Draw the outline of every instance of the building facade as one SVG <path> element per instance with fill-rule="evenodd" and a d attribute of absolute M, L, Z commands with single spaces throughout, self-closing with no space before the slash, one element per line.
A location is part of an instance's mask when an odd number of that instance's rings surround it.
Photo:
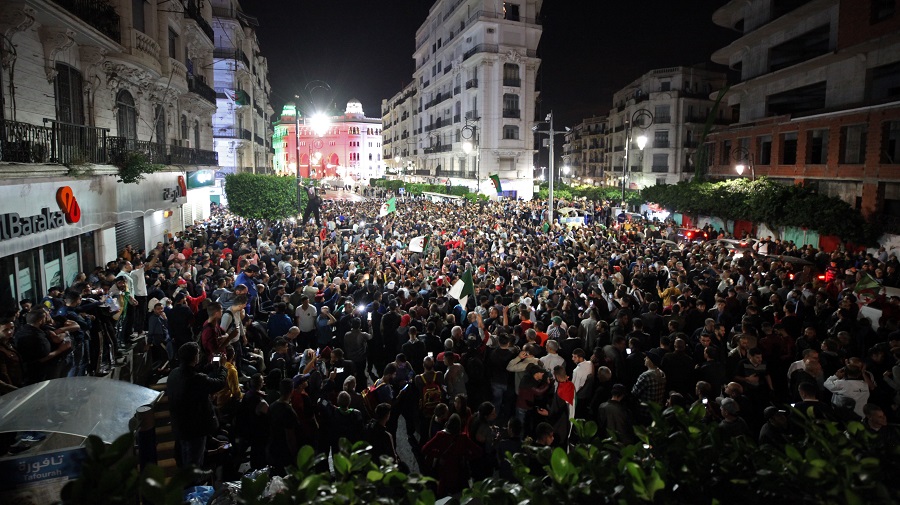
<path fill-rule="evenodd" d="M 267 59 L 262 56 L 256 33 L 258 24 L 254 18 L 243 13 L 238 0 L 211 0 L 215 34 L 214 63 L 216 102 L 217 107 L 213 120 L 213 133 L 222 173 L 248 172 L 253 173 L 272 173 L 274 150 L 272 143 L 272 133 L 271 118 L 274 113 L 269 101 L 271 90 L 268 80 Z"/>
<path fill-rule="evenodd" d="M 637 189 L 656 184 L 672 184 L 693 177 L 696 151 L 710 112 L 715 106 L 710 94 L 725 86 L 726 74 L 701 68 L 680 66 L 651 70 L 614 94 L 613 108 L 609 111 L 602 174 L 604 185 L 621 186 L 623 175 L 629 188 Z M 732 118 L 726 108 L 719 108 L 713 119 L 714 124 L 728 124 Z M 648 140 L 644 149 L 640 149 L 635 140 L 643 134 Z M 625 146 L 630 124 L 632 145 Z M 630 149 L 627 156 L 629 168 L 625 169 L 626 149 Z"/>
<path fill-rule="evenodd" d="M 382 157 L 385 161 L 386 173 L 390 175 L 403 177 L 409 180 L 419 180 L 432 177 L 430 171 L 418 166 L 416 162 L 420 153 L 417 141 L 418 136 L 415 132 L 416 105 L 417 87 L 413 81 L 393 97 L 382 101 L 382 134 L 383 138 Z"/>
<path fill-rule="evenodd" d="M 714 149 L 709 171 L 715 177 L 737 177 L 736 164 L 745 165 L 744 178 L 765 175 L 785 183 L 811 185 L 822 193 L 841 198 L 862 211 L 866 216 L 883 220 L 887 231 L 900 232 L 900 11 L 896 1 L 815 0 L 802 2 L 732 1 L 715 11 L 713 22 L 741 32 L 734 42 L 714 53 L 711 59 L 740 71 L 740 82 L 730 87 L 724 100 L 739 112 L 739 122 L 716 132 L 711 138 Z"/>
<path fill-rule="evenodd" d="M 416 180 L 464 185 L 487 194 L 495 194 L 489 176 L 498 173 L 507 196 L 531 199 L 533 192 L 534 117 L 537 96 L 536 77 L 540 62 L 535 53 L 543 30 L 537 19 L 542 4 L 540 0 L 501 2 L 481 0 L 438 0 L 431 8 L 428 17 L 416 33 L 414 83 L 383 104 L 382 117 L 390 120 L 391 143 L 383 150 L 384 157 L 392 159 Z"/>
<path fill-rule="evenodd" d="M 217 157 L 212 144 L 211 120 L 216 100 L 212 86 L 213 35 L 209 3 L 117 0 L 85 2 L 37 0 L 5 1 L 0 12 L 0 170 L 0 271 L 4 272 L 0 292 L 18 299 L 43 296 L 49 286 L 69 283 L 76 273 L 114 259 L 126 244 L 146 249 L 209 213 L 209 199 L 191 204 L 187 180 L 193 174 L 217 168 Z M 116 183 L 120 168 L 137 159 L 165 167 L 137 184 Z"/>
<path fill-rule="evenodd" d="M 318 179 L 340 179 L 349 185 L 350 181 L 366 181 L 384 176 L 385 162 L 382 158 L 382 122 L 380 118 L 366 118 L 360 100 L 350 99 L 342 115 L 331 116 L 321 127 L 313 123 L 313 117 L 298 117 L 295 106 L 289 104 L 283 108 L 280 120 L 276 123 L 274 137 L 275 155 L 274 166 L 276 174 Z M 299 123 L 299 136 L 295 133 Z"/>
<path fill-rule="evenodd" d="M 570 180 L 576 184 L 599 185 L 605 181 L 605 164 L 608 120 L 608 116 L 593 116 L 584 119 L 565 134 L 565 142 L 563 146 L 562 167 L 568 167 Z"/>

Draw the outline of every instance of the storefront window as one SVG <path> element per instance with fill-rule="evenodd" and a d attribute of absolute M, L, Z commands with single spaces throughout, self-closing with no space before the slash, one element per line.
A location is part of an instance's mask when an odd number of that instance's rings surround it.
<path fill-rule="evenodd" d="M 79 241 L 78 237 L 71 237 L 63 241 L 63 268 L 66 288 L 72 285 L 77 274 L 81 272 L 79 257 Z"/>
<path fill-rule="evenodd" d="M 0 258 L 0 272 L 3 272 L 1 282 L 8 286 L 10 295 L 13 299 L 17 298 L 16 286 L 15 279 L 16 281 L 15 268 L 15 260 L 13 256 L 8 256 L 4 258 Z M 0 293 L 5 292 L 7 288 L 5 286 L 0 289 Z"/>
<path fill-rule="evenodd" d="M 28 299 L 36 302 L 43 297 L 40 290 L 40 282 L 38 269 L 39 265 L 38 249 L 34 249 L 17 255 L 18 263 L 18 268 L 16 280 L 18 291 L 19 300 Z"/>
<path fill-rule="evenodd" d="M 43 247 L 44 261 L 43 272 L 44 270 L 44 278 L 46 282 L 45 286 L 45 290 L 55 286 L 65 288 L 63 278 L 61 251 L 60 243 L 56 242 Z"/>
<path fill-rule="evenodd" d="M 94 246 L 95 245 L 94 236 L 95 232 L 91 232 L 85 233 L 80 236 L 81 250 L 82 268 L 84 272 L 89 274 L 97 265 L 98 267 Z"/>

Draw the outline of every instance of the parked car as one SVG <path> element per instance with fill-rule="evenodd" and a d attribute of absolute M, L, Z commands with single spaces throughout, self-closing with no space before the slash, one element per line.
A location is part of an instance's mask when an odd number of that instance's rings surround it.
<path fill-rule="evenodd" d="M 676 241 L 682 243 L 701 243 L 707 241 L 709 237 L 707 232 L 698 228 L 678 228 L 676 231 Z"/>

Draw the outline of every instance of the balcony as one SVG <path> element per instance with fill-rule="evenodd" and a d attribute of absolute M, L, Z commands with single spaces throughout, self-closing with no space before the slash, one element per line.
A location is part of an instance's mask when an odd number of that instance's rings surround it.
<path fill-rule="evenodd" d="M 499 50 L 499 46 L 495 44 L 478 44 L 470 49 L 464 53 L 463 57 L 463 61 L 465 61 L 474 55 L 478 53 L 497 53 Z"/>
<path fill-rule="evenodd" d="M 146 153 L 150 162 L 168 164 L 218 165 L 217 152 L 133 140 L 120 137 L 109 137 L 107 129 L 64 123 L 53 120 L 44 119 L 45 127 L 12 121 L 3 121 L 0 125 L 0 160 L 8 162 L 31 163 L 58 163 L 70 166 L 88 163 L 99 164 L 120 164 L 124 159 L 125 154 L 130 151 Z"/>
<path fill-rule="evenodd" d="M 654 140 L 652 147 L 655 148 L 669 148 L 671 143 L 667 140 Z"/>
<path fill-rule="evenodd" d="M 659 115 L 654 117 L 654 122 L 660 124 L 667 124 L 671 122 L 671 116 L 668 115 L 664 116 Z"/>
<path fill-rule="evenodd" d="M 668 165 L 653 165 L 651 168 L 651 172 L 656 173 L 668 173 L 669 168 Z"/>
<path fill-rule="evenodd" d="M 263 138 L 258 135 L 254 135 L 254 139 L 255 143 L 263 147 L 265 147 L 265 143 L 263 139 Z"/>
<path fill-rule="evenodd" d="M 518 109 L 503 109 L 502 113 L 502 117 L 505 118 L 512 118 L 519 119 L 521 116 L 521 111 Z"/>
<path fill-rule="evenodd" d="M 474 120 L 479 119 L 478 111 L 477 110 L 473 110 L 471 111 L 467 111 L 465 114 L 465 118 L 470 120 Z"/>
<path fill-rule="evenodd" d="M 455 86 L 453 92 L 454 95 L 459 95 L 457 94 L 461 93 L 461 86 Z"/>
<path fill-rule="evenodd" d="M 459 123 L 461 120 L 461 116 L 460 114 L 456 114 L 455 116 L 454 114 L 453 121 L 455 123 Z"/>
<path fill-rule="evenodd" d="M 203 18 L 196 0 L 188 0 L 184 12 L 186 17 L 195 21 L 206 36 L 212 41 L 214 41 L 214 30 L 207 21 Z"/>
<path fill-rule="evenodd" d="M 213 104 L 216 104 L 216 93 L 214 89 L 208 86 L 202 76 L 196 76 L 190 75 L 187 79 L 188 88 L 189 92 L 196 94 L 205 100 Z"/>
<path fill-rule="evenodd" d="M 213 138 L 218 138 L 252 140 L 252 133 L 248 130 L 243 128 L 229 127 L 213 128 Z"/>
<path fill-rule="evenodd" d="M 503 81 L 503 86 L 516 87 L 520 87 L 521 85 L 521 79 L 517 78 L 504 78 Z"/>
<path fill-rule="evenodd" d="M 437 153 L 448 152 L 452 150 L 452 144 L 440 144 L 442 145 L 437 145 L 430 147 L 424 148 L 424 154 L 432 154 Z"/>
<path fill-rule="evenodd" d="M 53 0 L 57 4 L 117 43 L 121 44 L 120 19 L 113 6 L 106 0 Z"/>
<path fill-rule="evenodd" d="M 231 59 L 241 61 L 248 70 L 252 67 L 246 54 L 241 49 L 220 48 L 216 47 L 213 52 L 213 57 L 220 59 Z"/>
<path fill-rule="evenodd" d="M 477 88 L 478 86 L 478 80 L 476 77 L 475 79 L 471 79 L 469 80 L 465 83 L 465 87 L 467 90 L 470 89 Z"/>

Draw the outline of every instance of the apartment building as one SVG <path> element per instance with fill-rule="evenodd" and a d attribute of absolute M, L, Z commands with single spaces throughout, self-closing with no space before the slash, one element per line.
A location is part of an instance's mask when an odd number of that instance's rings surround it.
<path fill-rule="evenodd" d="M 598 185 L 603 183 L 605 179 L 604 163 L 606 155 L 606 148 L 608 120 L 608 116 L 594 116 L 584 119 L 565 134 L 565 142 L 563 146 L 562 168 L 565 172 L 567 166 L 569 172 L 567 179 L 576 184 Z"/>
<path fill-rule="evenodd" d="M 224 173 L 248 172 L 253 173 L 272 173 L 274 150 L 272 139 L 273 132 L 271 119 L 274 113 L 269 100 L 271 88 L 267 78 L 268 72 L 267 60 L 261 53 L 257 36 L 258 23 L 255 18 L 244 13 L 238 0 L 210 0 L 214 17 L 215 47 L 213 51 L 216 100 L 217 109 L 213 118 L 213 133 L 221 167 L 220 171 Z"/>
<path fill-rule="evenodd" d="M 383 103 L 382 116 L 390 119 L 391 143 L 383 150 L 401 158 L 398 164 L 421 180 L 467 186 L 487 194 L 495 193 L 488 176 L 498 173 L 506 196 L 530 199 L 533 193 L 534 118 L 537 95 L 535 80 L 540 63 L 536 51 L 543 30 L 538 19 L 542 2 L 538 0 L 500 2 L 481 0 L 437 0 L 417 32 L 414 54 L 415 68 L 412 85 Z M 408 138 L 402 138 L 404 121 L 408 121 Z M 409 102 L 407 119 L 403 119 L 404 105 Z M 393 107 L 399 103 L 399 118 Z M 411 159 L 402 160 L 404 150 Z M 401 133 L 394 141 L 396 131 Z"/>
<path fill-rule="evenodd" d="M 416 114 L 415 98 L 418 92 L 415 83 L 411 82 L 395 95 L 389 99 L 382 100 L 382 157 L 386 165 L 386 171 L 389 175 L 400 176 L 407 180 L 421 182 L 434 178 L 429 170 L 418 166 L 416 162 L 420 152 L 414 126 Z"/>
<path fill-rule="evenodd" d="M 900 233 L 900 11 L 895 0 L 858 1 L 854 0 L 732 0 L 713 13 L 713 23 L 736 30 L 735 41 L 711 55 L 714 62 L 728 65 L 741 73 L 740 81 L 730 87 L 724 100 L 737 111 L 739 122 L 716 132 L 710 140 L 715 152 L 709 171 L 715 177 L 757 177 L 765 175 L 785 183 L 810 185 L 824 194 L 840 197 L 873 219 L 881 220 L 889 232 Z M 738 175 L 735 168 L 738 163 L 749 169 Z"/>
<path fill-rule="evenodd" d="M 210 194 L 193 191 L 189 179 L 203 171 L 213 172 L 218 164 L 212 141 L 211 121 L 216 99 L 212 87 L 213 37 L 211 5 L 190 0 L 175 2 L 156 0 L 6 0 L 0 10 L 0 210 L 0 271 L 5 272 L 0 289 L 18 299 L 40 297 L 50 286 L 70 283 L 77 273 L 115 259 L 126 244 L 145 249 L 209 212 Z M 162 171 L 146 175 L 139 184 L 116 183 L 119 167 L 136 153 L 151 163 L 165 165 Z"/>
<path fill-rule="evenodd" d="M 715 106 L 710 94 L 726 85 L 725 73 L 709 70 L 702 67 L 677 66 L 650 70 L 613 95 L 613 108 L 609 111 L 602 176 L 605 185 L 621 186 L 623 175 L 629 188 L 637 189 L 656 184 L 672 184 L 693 177 L 696 151 L 708 117 Z M 712 119 L 715 124 L 727 124 L 733 119 L 727 108 L 719 108 Z M 642 150 L 636 140 L 642 135 L 646 136 L 647 142 Z M 626 138 L 631 129 L 631 144 L 626 147 Z M 628 165 L 626 170 L 626 148 Z"/>

